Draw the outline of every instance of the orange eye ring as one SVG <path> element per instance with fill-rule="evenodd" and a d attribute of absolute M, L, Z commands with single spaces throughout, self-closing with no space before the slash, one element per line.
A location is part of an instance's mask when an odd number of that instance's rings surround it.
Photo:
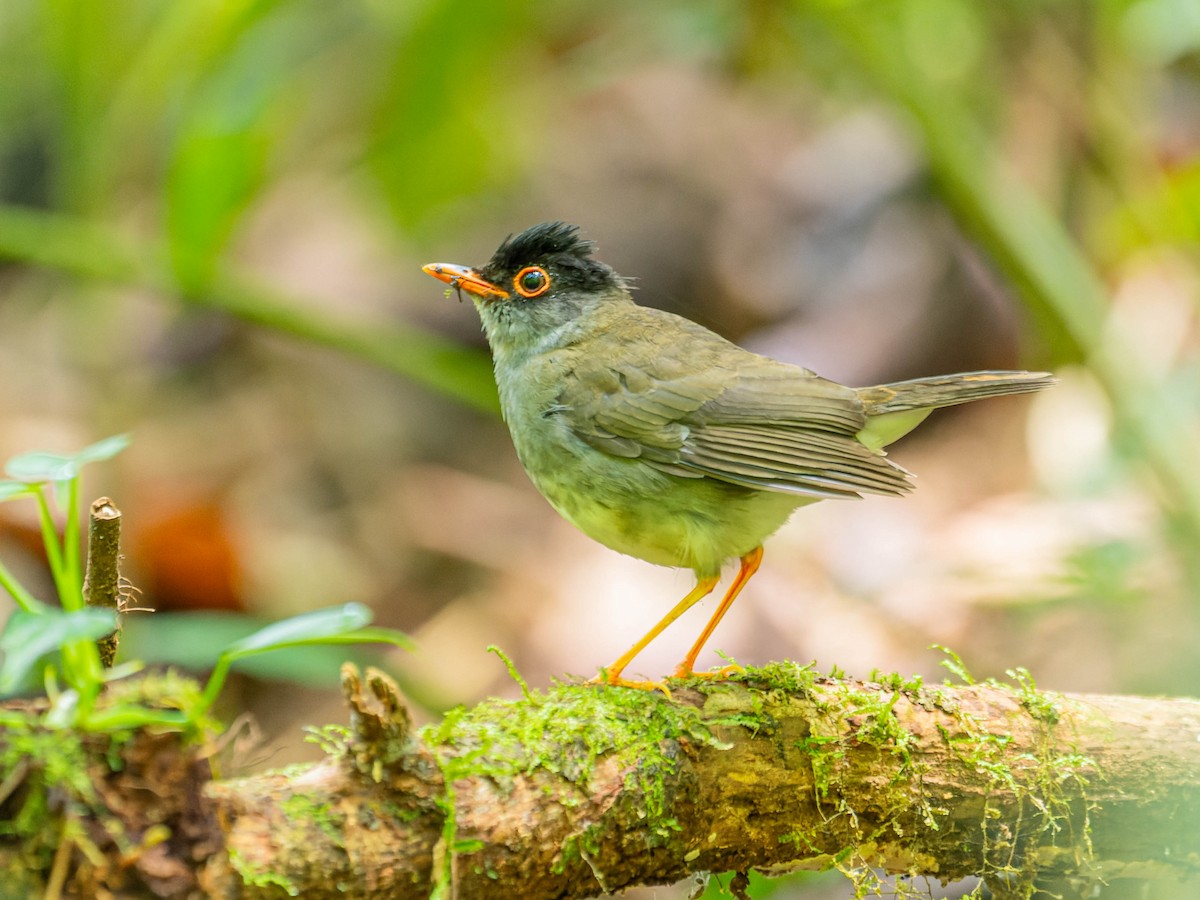
<path fill-rule="evenodd" d="M 518 294 L 527 298 L 533 298 L 539 296 L 549 290 L 551 283 L 551 279 L 544 268 L 537 266 L 529 266 L 520 270 L 513 278 L 513 286 Z"/>

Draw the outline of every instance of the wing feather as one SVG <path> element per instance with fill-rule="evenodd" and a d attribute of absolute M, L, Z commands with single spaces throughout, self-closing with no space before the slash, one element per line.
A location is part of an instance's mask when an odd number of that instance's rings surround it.
<path fill-rule="evenodd" d="M 644 320 L 639 328 L 625 330 L 641 336 L 603 351 L 573 354 L 555 406 L 547 415 L 560 416 L 580 439 L 598 450 L 619 457 L 637 459 L 676 476 L 713 478 L 754 488 L 817 497 L 856 498 L 860 493 L 901 494 L 910 489 L 906 472 L 855 439 L 867 420 L 859 393 L 806 370 L 749 353 L 690 323 L 674 317 L 671 328 L 661 327 L 665 313 L 633 307 Z"/>

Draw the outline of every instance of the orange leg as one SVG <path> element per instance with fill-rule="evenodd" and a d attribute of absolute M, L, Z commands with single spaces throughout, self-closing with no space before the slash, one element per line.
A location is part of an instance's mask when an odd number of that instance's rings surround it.
<path fill-rule="evenodd" d="M 741 557 L 741 567 L 725 596 L 699 637 L 673 674 L 674 679 L 691 677 L 696 659 L 717 626 L 745 585 L 758 569 L 764 553 L 761 546 Z"/>
<path fill-rule="evenodd" d="M 693 589 L 661 620 L 644 636 L 610 666 L 605 670 L 603 678 L 599 676 L 591 681 L 617 685 L 650 689 L 666 689 L 657 682 L 635 682 L 622 679 L 621 674 L 628 664 L 666 628 L 689 608 L 712 592 L 719 580 L 719 575 L 699 580 Z"/>

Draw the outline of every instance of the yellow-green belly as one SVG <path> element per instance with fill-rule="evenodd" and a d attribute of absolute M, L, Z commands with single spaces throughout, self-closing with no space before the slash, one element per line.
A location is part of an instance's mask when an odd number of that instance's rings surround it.
<path fill-rule="evenodd" d="M 701 577 L 718 574 L 723 563 L 750 552 L 784 524 L 795 508 L 813 502 L 810 498 L 774 492 L 760 491 L 707 478 L 690 479 L 664 473 L 641 461 L 611 457 L 591 448 L 559 455 L 554 465 L 525 466 L 535 485 L 561 515 L 589 536 L 616 551 L 660 565 L 691 568 Z"/>

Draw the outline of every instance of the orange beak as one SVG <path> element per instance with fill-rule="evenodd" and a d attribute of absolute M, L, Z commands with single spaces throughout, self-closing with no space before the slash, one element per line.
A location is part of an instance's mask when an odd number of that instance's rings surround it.
<path fill-rule="evenodd" d="M 485 280 L 472 268 L 453 264 L 435 263 L 423 266 L 424 272 L 458 290 L 486 299 L 491 297 L 506 298 L 510 296 L 508 292 Z"/>

